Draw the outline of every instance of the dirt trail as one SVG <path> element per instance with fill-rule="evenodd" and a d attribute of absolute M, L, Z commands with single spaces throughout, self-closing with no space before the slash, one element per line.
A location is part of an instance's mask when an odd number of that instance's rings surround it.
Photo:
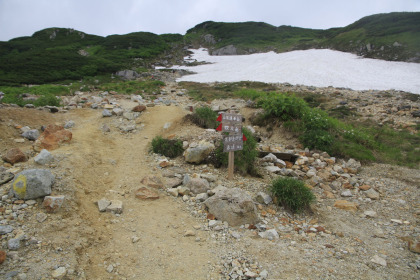
<path fill-rule="evenodd" d="M 103 134 L 100 130 L 101 124 L 108 122 L 111 128 L 110 119 L 101 118 L 97 111 L 88 110 L 78 113 L 73 116 L 78 125 L 73 131 L 73 141 L 68 151 L 73 175 L 77 182 L 79 207 L 80 214 L 85 224 L 93 230 L 87 232 L 89 236 L 80 237 L 89 239 L 88 245 L 79 251 L 80 257 L 79 263 L 85 272 L 86 279 L 185 279 L 186 275 L 191 279 L 206 279 L 209 274 L 209 263 L 214 262 L 215 258 L 210 252 L 210 248 L 205 231 L 197 231 L 193 228 L 200 223 L 182 208 L 186 206 L 161 192 L 160 199 L 153 201 L 142 201 L 134 197 L 134 192 L 140 185 L 140 181 L 145 175 L 158 174 L 155 168 L 149 166 L 146 161 L 148 145 L 153 137 L 163 132 L 163 127 L 166 122 L 179 122 L 185 114 L 181 108 L 173 106 L 158 106 L 145 111 L 136 122 L 144 124 L 144 128 L 135 134 L 123 135 L 114 129 L 110 134 Z M 102 198 L 122 200 L 124 204 L 124 212 L 120 216 L 109 213 L 100 213 L 95 202 Z M 196 231 L 196 236 L 188 237 L 183 236 L 186 230 Z M 133 243 L 132 238 L 140 239 Z"/>

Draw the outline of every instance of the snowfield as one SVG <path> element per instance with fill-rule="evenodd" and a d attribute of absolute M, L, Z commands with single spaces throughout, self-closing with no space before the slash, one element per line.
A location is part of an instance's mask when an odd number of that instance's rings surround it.
<path fill-rule="evenodd" d="M 211 63 L 197 66 L 174 66 L 173 69 L 184 69 L 198 73 L 181 77 L 176 81 L 211 82 L 223 82 L 256 81 L 271 83 L 286 83 L 320 87 L 326 87 L 330 86 L 348 88 L 355 90 L 384 90 L 395 89 L 420 94 L 420 63 L 395 62 L 373 59 L 362 58 L 353 54 L 325 49 L 316 49 L 288 52 L 279 54 L 272 52 L 247 55 L 231 56 L 210 56 L 205 49 L 192 50 L 194 54 L 190 57 L 186 57 L 186 61 L 203 61 Z"/>

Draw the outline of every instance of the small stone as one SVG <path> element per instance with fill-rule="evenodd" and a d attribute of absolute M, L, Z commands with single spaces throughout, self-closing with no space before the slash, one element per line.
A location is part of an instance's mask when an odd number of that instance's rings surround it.
<path fill-rule="evenodd" d="M 4 161 L 9 163 L 13 165 L 14 164 L 20 162 L 25 162 L 28 160 L 25 154 L 18 148 L 13 148 L 8 150 L 7 150 L 5 154 L 2 157 Z"/>
<path fill-rule="evenodd" d="M 244 275 L 249 278 L 255 278 L 259 275 L 251 271 L 246 271 Z"/>
<path fill-rule="evenodd" d="M 62 279 L 66 276 L 67 272 L 66 268 L 64 267 L 60 267 L 58 268 L 53 271 L 51 277 L 52 275 L 53 279 Z"/>
<path fill-rule="evenodd" d="M 359 189 L 363 191 L 366 191 L 370 189 L 372 187 L 368 185 L 361 185 L 363 186 L 359 186 Z"/>
<path fill-rule="evenodd" d="M 123 211 L 123 205 L 122 201 L 118 200 L 112 200 L 110 205 L 108 206 L 106 210 L 107 212 L 111 212 L 115 214 L 121 214 Z"/>
<path fill-rule="evenodd" d="M 365 211 L 364 214 L 366 217 L 375 218 L 377 217 L 377 213 L 374 211 Z"/>
<path fill-rule="evenodd" d="M 180 195 L 184 196 L 189 194 L 190 193 L 190 189 L 184 186 L 179 186 L 177 187 L 178 191 L 179 195 Z"/>
<path fill-rule="evenodd" d="M 206 200 L 207 198 L 208 200 L 208 194 L 206 193 L 200 193 L 202 194 L 197 194 L 196 196 L 196 200 L 200 202 L 202 202 Z"/>
<path fill-rule="evenodd" d="M 0 251 L 0 264 L 2 264 L 6 259 L 6 252 L 1 250 Z"/>
<path fill-rule="evenodd" d="M 31 129 L 33 130 L 29 130 L 23 133 L 21 136 L 29 140 L 33 141 L 37 140 L 40 135 L 39 131 L 36 129 Z"/>
<path fill-rule="evenodd" d="M 270 240 L 278 239 L 279 237 L 279 235 L 275 229 L 271 229 L 263 232 L 260 232 L 258 235 L 262 238 Z"/>
<path fill-rule="evenodd" d="M 268 271 L 266 270 L 262 270 L 264 271 L 260 272 L 259 276 L 263 279 L 267 279 L 268 277 Z"/>
<path fill-rule="evenodd" d="M 106 269 L 106 270 L 108 273 L 112 273 L 113 269 L 114 271 L 114 266 L 112 265 L 108 265 Z"/>
<path fill-rule="evenodd" d="M 69 129 L 74 127 L 75 126 L 75 122 L 71 120 L 69 121 L 67 121 L 64 126 L 65 129 Z"/>
<path fill-rule="evenodd" d="M 35 155 L 34 161 L 38 164 L 43 165 L 51 163 L 54 159 L 52 154 L 47 150 L 46 149 L 42 149 L 40 153 L 36 156 Z"/>
<path fill-rule="evenodd" d="M 341 192 L 341 196 L 344 197 L 352 197 L 353 195 L 351 191 L 349 190 L 344 190 L 346 191 Z"/>
<path fill-rule="evenodd" d="M 386 260 L 382 258 L 377 255 L 374 255 L 372 259 L 371 258 L 371 262 L 372 262 L 379 265 L 386 267 L 387 265 L 387 264 Z"/>
<path fill-rule="evenodd" d="M 47 214 L 40 212 L 42 213 L 37 213 L 36 216 L 36 220 L 40 223 L 44 222 L 47 218 Z"/>
<path fill-rule="evenodd" d="M 8 249 L 11 250 L 18 250 L 20 247 L 20 239 L 18 238 L 15 238 L 8 240 Z"/>
<path fill-rule="evenodd" d="M 134 112 L 141 112 L 145 111 L 147 107 L 144 105 L 139 105 L 135 106 L 132 110 Z"/>
<path fill-rule="evenodd" d="M 135 196 L 136 198 L 146 200 L 152 200 L 159 199 L 159 195 L 157 191 L 153 189 L 146 187 L 141 187 L 136 191 Z"/>
<path fill-rule="evenodd" d="M 14 230 L 12 226 L 6 225 L 0 225 L 0 235 L 2 235 L 10 233 Z"/>
<path fill-rule="evenodd" d="M 410 251 L 415 253 L 420 254 L 420 243 L 419 241 L 415 241 L 409 240 L 408 243 L 408 247 Z"/>
<path fill-rule="evenodd" d="M 337 200 L 334 204 L 333 206 L 337 208 L 342 209 L 347 211 L 351 211 L 353 212 L 357 211 L 358 205 L 355 203 L 344 200 Z"/>
<path fill-rule="evenodd" d="M 398 219 L 391 219 L 392 222 L 397 224 L 402 225 L 403 223 L 403 221 Z"/>
<path fill-rule="evenodd" d="M 167 192 L 171 195 L 175 197 L 179 196 L 178 195 L 178 189 L 174 188 L 169 188 L 171 189 L 167 189 Z"/>
<path fill-rule="evenodd" d="M 255 200 L 259 203 L 267 205 L 271 203 L 272 201 L 272 200 L 271 196 L 263 192 L 258 192 L 256 197 Z"/>
<path fill-rule="evenodd" d="M 102 112 L 102 116 L 105 117 L 111 117 L 112 116 L 112 112 L 107 109 L 104 109 Z"/>
<path fill-rule="evenodd" d="M 103 198 L 97 202 L 98 207 L 100 212 L 105 212 L 107 208 L 111 203 L 110 201 L 104 198 Z"/>
<path fill-rule="evenodd" d="M 192 230 L 187 230 L 184 234 L 185 237 L 195 236 L 196 235 L 194 231 Z"/>
<path fill-rule="evenodd" d="M 49 212 L 54 212 L 58 211 L 61 207 L 64 201 L 65 197 L 64 195 L 59 195 L 61 196 L 45 196 L 43 203 L 44 208 Z"/>
<path fill-rule="evenodd" d="M 136 243 L 141 239 L 139 237 L 135 236 L 134 236 L 131 238 L 132 242 L 132 243 Z"/>
<path fill-rule="evenodd" d="M 378 200 L 380 197 L 379 193 L 374 190 L 374 189 L 371 188 L 363 193 L 369 198 L 373 200 Z"/>

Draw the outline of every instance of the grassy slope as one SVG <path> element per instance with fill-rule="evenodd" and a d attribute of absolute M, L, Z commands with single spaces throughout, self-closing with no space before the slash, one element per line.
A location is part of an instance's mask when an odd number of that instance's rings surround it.
<path fill-rule="evenodd" d="M 213 48 L 217 48 L 233 44 L 243 53 L 257 51 L 274 50 L 281 52 L 297 49 L 318 48 L 327 48 L 356 53 L 360 55 L 390 60 L 400 60 L 405 61 L 411 58 L 417 57 L 417 61 L 420 62 L 420 12 L 410 13 L 399 13 L 379 14 L 365 17 L 348 26 L 341 28 L 334 28 L 326 30 L 317 30 L 286 26 L 276 27 L 265 23 L 255 22 L 232 23 L 204 22 L 187 31 L 185 37 L 187 41 Z M 216 41 L 215 45 L 206 43 L 202 37 L 207 34 L 212 34 Z M 393 45 L 398 42 L 398 46 Z"/>
<path fill-rule="evenodd" d="M 159 55 L 169 48 L 171 43 L 182 41 L 182 36 L 178 34 L 170 34 L 158 35 L 146 32 L 139 32 L 122 35 L 113 35 L 106 37 L 91 35 L 70 29 L 58 28 L 49 28 L 35 33 L 30 37 L 24 37 L 13 39 L 7 42 L 0 42 L 0 85 L 39 84 L 65 80 L 75 80 L 83 77 L 115 72 L 121 69 L 128 67 L 144 65 L 146 61 Z M 84 51 L 86 55 L 80 55 Z"/>

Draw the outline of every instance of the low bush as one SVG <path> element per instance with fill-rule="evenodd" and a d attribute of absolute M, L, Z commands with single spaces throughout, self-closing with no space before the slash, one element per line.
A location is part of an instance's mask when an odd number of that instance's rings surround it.
<path fill-rule="evenodd" d="M 196 109 L 192 117 L 193 122 L 199 126 L 203 128 L 209 128 L 213 129 L 217 127 L 218 123 L 217 120 L 218 114 L 209 107 L 208 106 L 204 106 L 202 107 L 196 108 Z"/>
<path fill-rule="evenodd" d="M 274 196 L 277 200 L 278 204 L 293 212 L 294 213 L 298 213 L 308 208 L 311 203 L 315 201 L 315 197 L 309 188 L 307 188 L 303 182 L 296 179 L 279 177 L 273 181 L 271 186 L 271 190 Z"/>
<path fill-rule="evenodd" d="M 178 157 L 178 156 L 182 155 L 183 151 L 183 145 L 181 140 L 177 140 L 165 139 L 160 136 L 156 136 L 156 137 L 152 139 L 152 149 L 154 153 L 156 153 L 172 158 Z"/>
<path fill-rule="evenodd" d="M 255 166 L 255 161 L 258 155 L 258 151 L 256 150 L 257 142 L 253 136 L 251 131 L 245 128 L 241 128 L 243 133 L 247 139 L 247 141 L 244 141 L 243 150 L 239 151 L 235 151 L 234 158 L 234 164 L 235 170 L 243 174 L 249 174 L 253 176 L 258 176 L 258 172 Z M 223 152 L 224 145 L 222 140 L 217 148 L 215 152 L 215 156 L 216 166 L 228 166 L 228 152 Z"/>
<path fill-rule="evenodd" d="M 302 118 L 302 115 L 306 113 L 309 109 L 308 105 L 306 104 L 304 100 L 293 95 L 272 93 L 266 95 L 258 100 L 258 105 L 264 109 L 266 117 L 269 118 L 275 117 L 283 121 L 298 119 Z"/>

